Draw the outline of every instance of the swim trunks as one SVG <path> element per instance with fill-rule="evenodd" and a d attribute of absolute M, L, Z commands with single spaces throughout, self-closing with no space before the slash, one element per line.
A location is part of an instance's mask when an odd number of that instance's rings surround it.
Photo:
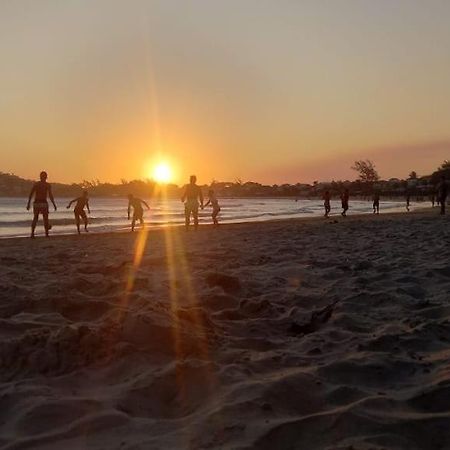
<path fill-rule="evenodd" d="M 33 205 L 33 210 L 34 214 L 47 214 L 49 213 L 49 209 L 48 204 L 47 202 L 34 202 Z"/>
<path fill-rule="evenodd" d="M 133 214 L 133 220 L 143 220 L 143 209 L 141 208 L 135 208 Z"/>
<path fill-rule="evenodd" d="M 191 213 L 193 214 L 197 214 L 199 205 L 197 200 L 187 200 L 185 204 L 185 213 L 190 215 Z"/>
<path fill-rule="evenodd" d="M 78 216 L 84 219 L 87 219 L 87 216 L 85 211 L 83 210 L 85 209 L 76 209 L 76 207 L 74 211 L 75 217 L 79 217 Z"/>

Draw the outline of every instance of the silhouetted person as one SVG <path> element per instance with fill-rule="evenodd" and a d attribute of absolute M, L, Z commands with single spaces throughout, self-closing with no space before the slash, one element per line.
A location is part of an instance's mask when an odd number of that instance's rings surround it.
<path fill-rule="evenodd" d="M 144 226 L 143 213 L 143 209 L 142 204 L 144 204 L 148 210 L 150 209 L 148 204 L 144 200 L 134 197 L 131 193 L 128 196 L 129 203 L 128 204 L 128 219 L 130 219 L 131 208 L 133 208 L 133 213 L 131 227 L 131 231 L 133 232 L 135 228 L 136 221 L 139 221 L 142 227 Z"/>
<path fill-rule="evenodd" d="M 220 207 L 216 196 L 214 192 L 215 191 L 211 189 L 208 193 L 208 201 L 205 205 L 206 208 L 210 203 L 213 209 L 212 214 L 212 218 L 214 226 L 218 226 L 219 225 L 217 217 L 220 211 Z"/>
<path fill-rule="evenodd" d="M 373 213 L 379 214 L 380 204 L 380 194 L 377 192 L 375 192 L 373 196 Z"/>
<path fill-rule="evenodd" d="M 181 201 L 185 203 L 185 222 L 186 230 L 190 229 L 189 228 L 191 214 L 194 219 L 195 230 L 198 228 L 198 216 L 199 200 L 202 210 L 203 208 L 203 195 L 200 187 L 196 183 L 197 179 L 195 175 L 190 176 L 190 183 L 185 186 L 183 195 Z"/>
<path fill-rule="evenodd" d="M 437 194 L 441 209 L 440 208 L 440 213 L 441 215 L 445 215 L 446 205 L 448 193 L 449 189 L 448 184 L 444 175 L 442 175 L 440 183 L 438 185 Z"/>
<path fill-rule="evenodd" d="M 341 214 L 344 217 L 346 217 L 346 212 L 348 211 L 349 207 L 349 189 L 345 189 L 345 191 L 341 194 L 341 198 L 342 208 L 343 210 Z"/>
<path fill-rule="evenodd" d="M 57 208 L 52 192 L 51 185 L 46 181 L 48 176 L 46 172 L 42 171 L 40 174 L 40 180 L 34 184 L 29 196 L 27 207 L 28 211 L 30 208 L 31 200 L 34 195 L 33 210 L 34 215 L 31 227 L 31 238 L 35 238 L 35 230 L 40 214 L 42 214 L 44 222 L 45 234 L 48 237 L 51 226 L 48 219 L 49 211 L 47 197 L 49 197 L 56 212 Z"/>
<path fill-rule="evenodd" d="M 75 220 L 77 228 L 78 234 L 80 234 L 80 222 L 82 218 L 84 225 L 85 232 L 88 232 L 87 226 L 88 224 L 88 219 L 86 213 L 84 210 L 85 206 L 90 214 L 88 191 L 84 190 L 81 197 L 79 197 L 69 202 L 67 209 L 69 209 L 73 203 L 76 203 L 74 210 Z"/>
<path fill-rule="evenodd" d="M 324 194 L 323 197 L 324 201 L 325 215 L 323 216 L 328 217 L 331 210 L 331 203 L 330 205 L 331 197 L 330 193 L 327 189 Z"/>
<path fill-rule="evenodd" d="M 406 195 L 406 209 L 409 213 L 410 209 L 410 194 L 407 190 Z"/>
<path fill-rule="evenodd" d="M 432 204 L 433 209 L 435 206 L 435 195 L 434 191 L 431 195 L 430 199 Z"/>

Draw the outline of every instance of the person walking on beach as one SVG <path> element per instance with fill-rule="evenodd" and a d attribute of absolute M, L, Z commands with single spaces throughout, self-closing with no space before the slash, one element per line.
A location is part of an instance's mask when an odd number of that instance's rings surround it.
<path fill-rule="evenodd" d="M 205 205 L 204 207 L 211 205 L 213 209 L 212 214 L 212 218 L 214 226 L 216 227 L 219 225 L 217 217 L 220 211 L 221 210 L 216 196 L 214 192 L 214 190 L 210 189 L 208 193 L 208 201 Z"/>
<path fill-rule="evenodd" d="M 375 192 L 373 196 L 373 213 L 375 214 L 379 214 L 380 204 L 380 194 L 377 192 Z"/>
<path fill-rule="evenodd" d="M 198 229 L 198 213 L 199 203 L 200 201 L 200 206 L 203 210 L 203 195 L 200 187 L 196 184 L 197 178 L 194 174 L 190 178 L 190 183 L 185 186 L 183 194 L 181 200 L 185 205 L 185 221 L 186 231 L 188 231 L 190 223 L 190 219 L 191 215 L 193 216 L 195 229 Z"/>
<path fill-rule="evenodd" d="M 341 198 L 342 208 L 343 210 L 341 214 L 344 217 L 346 217 L 346 212 L 348 211 L 349 207 L 349 189 L 345 189 L 345 191 L 341 194 Z"/>
<path fill-rule="evenodd" d="M 325 211 L 324 217 L 328 218 L 331 210 L 331 204 L 330 206 L 331 197 L 330 192 L 327 190 L 326 190 L 323 196 L 324 201 L 324 205 Z"/>
<path fill-rule="evenodd" d="M 408 190 L 406 193 L 406 209 L 409 213 L 410 211 L 410 193 Z"/>
<path fill-rule="evenodd" d="M 73 203 L 76 203 L 74 210 L 75 220 L 78 233 L 80 235 L 80 225 L 81 219 L 83 220 L 85 232 L 88 232 L 87 226 L 88 224 L 88 219 L 85 211 L 84 210 L 85 206 L 90 214 L 88 191 L 84 190 L 81 197 L 76 198 L 73 200 L 71 200 L 67 206 L 67 209 L 70 209 Z"/>
<path fill-rule="evenodd" d="M 449 188 L 445 175 L 442 175 L 440 183 L 438 185 L 437 191 L 438 195 L 437 195 L 439 203 L 440 203 L 440 214 L 445 216 L 447 198 L 448 194 Z"/>
<path fill-rule="evenodd" d="M 143 200 L 133 196 L 132 194 L 128 194 L 128 221 L 130 217 L 131 208 L 133 208 L 133 213 L 131 227 L 131 231 L 134 232 L 135 226 L 136 221 L 139 221 L 142 227 L 144 227 L 143 213 L 144 213 L 142 205 L 145 205 L 148 211 L 150 209 L 149 205 Z"/>
<path fill-rule="evenodd" d="M 31 199 L 34 197 L 33 208 L 33 212 L 34 216 L 32 221 L 31 230 L 31 238 L 35 238 L 35 230 L 40 214 L 42 214 L 44 223 L 45 234 L 48 238 L 51 227 L 49 220 L 49 210 L 47 197 L 49 197 L 56 212 L 57 208 L 52 192 L 51 185 L 46 181 L 48 177 L 47 172 L 43 171 L 40 174 L 40 181 L 36 182 L 33 186 L 28 199 L 27 210 L 30 210 Z"/>

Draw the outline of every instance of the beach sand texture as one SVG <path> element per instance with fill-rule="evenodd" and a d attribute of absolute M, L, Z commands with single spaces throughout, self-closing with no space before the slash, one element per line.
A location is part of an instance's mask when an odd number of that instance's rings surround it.
<path fill-rule="evenodd" d="M 424 213 L 309 221 L 295 220 L 201 228 L 197 233 L 175 228 L 142 234 L 121 233 L 2 241 L 0 249 L 0 449 L 9 449 L 344 449 L 450 449 L 450 219 Z"/>

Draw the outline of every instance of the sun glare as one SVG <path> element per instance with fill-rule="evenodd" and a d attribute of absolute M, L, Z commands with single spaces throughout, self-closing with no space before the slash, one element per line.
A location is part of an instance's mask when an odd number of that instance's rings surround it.
<path fill-rule="evenodd" d="M 154 168 L 152 173 L 152 177 L 156 182 L 161 183 L 167 183 L 171 181 L 172 177 L 172 173 L 171 169 L 168 164 L 164 163 L 158 163 Z"/>

